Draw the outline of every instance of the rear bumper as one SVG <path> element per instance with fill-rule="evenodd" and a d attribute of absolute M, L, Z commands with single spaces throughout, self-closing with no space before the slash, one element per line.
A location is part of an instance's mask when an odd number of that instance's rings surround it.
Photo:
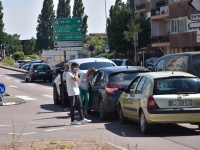
<path fill-rule="evenodd" d="M 119 98 L 115 95 L 107 95 L 104 100 L 104 107 L 107 113 L 108 112 L 109 113 L 116 112 L 117 108 L 117 103 Z"/>
<path fill-rule="evenodd" d="M 52 79 L 52 75 L 46 75 L 48 74 L 44 75 L 32 75 L 32 79 Z"/>

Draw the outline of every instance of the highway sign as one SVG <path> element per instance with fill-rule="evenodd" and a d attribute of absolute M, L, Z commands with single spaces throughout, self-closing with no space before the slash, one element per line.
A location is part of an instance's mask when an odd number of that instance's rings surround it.
<path fill-rule="evenodd" d="M 110 51 L 110 46 L 108 45 L 107 44 L 105 48 L 107 53 L 108 52 Z"/>
<path fill-rule="evenodd" d="M 190 0 L 188 3 L 188 5 L 195 9 L 196 11 L 200 11 L 200 0 Z"/>
<path fill-rule="evenodd" d="M 200 26 L 200 22 L 192 22 L 188 24 L 188 27 L 193 28 L 199 28 Z"/>
<path fill-rule="evenodd" d="M 4 84 L 2 83 L 0 83 L 0 95 L 4 94 L 6 90 L 6 88 Z"/>
<path fill-rule="evenodd" d="M 192 15 L 188 16 L 188 19 L 192 21 L 196 21 L 200 20 L 200 13 L 195 13 L 197 14 L 190 14 Z"/>
<path fill-rule="evenodd" d="M 94 51 L 95 47 L 92 45 L 90 45 L 88 49 L 90 52 Z"/>
<path fill-rule="evenodd" d="M 65 51 L 72 51 L 83 50 L 83 48 L 81 47 L 63 47 L 65 48 L 60 47 L 58 48 L 54 48 L 54 50 Z"/>
<path fill-rule="evenodd" d="M 55 26 L 59 26 L 74 25 L 82 25 L 82 18 L 55 18 L 53 21 L 53 25 Z"/>
<path fill-rule="evenodd" d="M 60 34 L 75 33 L 82 33 L 82 26 L 56 26 L 53 28 L 54 34 L 54 35 L 56 34 Z"/>
<path fill-rule="evenodd" d="M 58 35 L 54 35 L 54 41 L 60 41 L 71 40 L 82 41 L 82 34 L 60 34 Z"/>
<path fill-rule="evenodd" d="M 54 43 L 54 47 L 76 47 L 81 46 L 82 47 L 83 46 L 83 42 L 81 41 L 57 41 L 55 42 Z"/>

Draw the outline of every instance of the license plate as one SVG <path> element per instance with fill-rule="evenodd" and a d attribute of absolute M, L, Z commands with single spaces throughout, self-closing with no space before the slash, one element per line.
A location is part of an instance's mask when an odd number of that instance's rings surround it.
<path fill-rule="evenodd" d="M 169 105 L 172 106 L 192 106 L 192 100 L 176 100 L 172 101 L 169 101 Z"/>
<path fill-rule="evenodd" d="M 39 72 L 39 74 L 46 74 L 46 72 Z"/>

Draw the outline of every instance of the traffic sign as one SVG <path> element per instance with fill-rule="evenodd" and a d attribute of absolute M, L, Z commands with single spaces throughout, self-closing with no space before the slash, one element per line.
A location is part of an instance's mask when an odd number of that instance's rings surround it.
<path fill-rule="evenodd" d="M 74 25 L 82 25 L 82 18 L 55 18 L 53 21 L 53 25 L 55 26 L 59 26 Z"/>
<path fill-rule="evenodd" d="M 192 22 L 188 24 L 188 27 L 193 28 L 199 28 L 200 26 L 200 22 Z"/>
<path fill-rule="evenodd" d="M 83 48 L 81 47 L 62 47 L 64 48 L 60 47 L 58 48 L 54 48 L 54 50 L 65 51 L 74 51 L 77 50 L 75 51 L 79 50 L 83 50 Z"/>
<path fill-rule="evenodd" d="M 106 48 L 106 52 L 109 52 L 110 50 L 110 46 L 108 45 L 107 44 L 105 50 Z"/>
<path fill-rule="evenodd" d="M 94 51 L 95 47 L 92 45 L 90 45 L 88 49 L 90 52 Z"/>
<path fill-rule="evenodd" d="M 4 84 L 2 83 L 0 83 L 0 95 L 4 94 L 6 90 L 6 88 Z"/>
<path fill-rule="evenodd" d="M 200 13 L 195 13 L 197 14 L 192 14 L 188 16 L 188 19 L 192 21 L 196 21 L 200 20 Z"/>
<path fill-rule="evenodd" d="M 188 3 L 188 5 L 195 9 L 196 11 L 200 11 L 200 0 L 190 0 Z"/>
<path fill-rule="evenodd" d="M 54 41 L 60 41 L 71 40 L 82 41 L 82 34 L 60 34 L 58 35 L 54 35 Z"/>
<path fill-rule="evenodd" d="M 54 47 L 76 47 L 81 46 L 82 47 L 83 46 L 83 42 L 81 41 L 57 41 L 55 42 L 54 43 Z"/>
<path fill-rule="evenodd" d="M 54 35 L 56 34 L 60 34 L 75 33 L 82 33 L 82 26 L 56 26 L 53 28 L 54 34 Z"/>

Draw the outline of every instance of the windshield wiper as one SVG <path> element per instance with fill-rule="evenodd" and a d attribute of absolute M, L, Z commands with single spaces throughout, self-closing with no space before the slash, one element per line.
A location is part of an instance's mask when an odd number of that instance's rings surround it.
<path fill-rule="evenodd" d="M 196 94 L 196 92 L 177 92 L 177 94 Z"/>

